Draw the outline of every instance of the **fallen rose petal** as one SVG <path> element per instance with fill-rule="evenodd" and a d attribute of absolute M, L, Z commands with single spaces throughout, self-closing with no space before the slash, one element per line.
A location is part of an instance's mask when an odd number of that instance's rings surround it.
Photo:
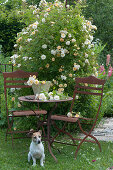
<path fill-rule="evenodd" d="M 109 170 L 113 169 L 113 166 L 109 168 Z"/>
<path fill-rule="evenodd" d="M 92 160 L 92 162 L 95 162 L 97 160 Z"/>

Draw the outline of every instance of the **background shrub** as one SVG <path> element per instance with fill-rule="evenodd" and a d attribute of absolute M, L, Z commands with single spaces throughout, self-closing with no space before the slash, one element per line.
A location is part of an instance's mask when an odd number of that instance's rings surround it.
<path fill-rule="evenodd" d="M 100 1 L 94 0 L 86 0 L 86 8 L 84 8 L 83 12 L 86 18 L 87 18 L 93 21 L 93 23 L 97 26 L 97 30 L 95 34 L 95 39 L 100 39 L 100 42 L 101 40 L 103 44 L 106 44 L 106 46 L 101 54 L 99 58 L 99 61 L 101 64 L 106 62 L 105 61 L 106 55 L 110 53 L 112 56 L 113 54 L 113 22 L 113 5 L 113 1 L 111 0 L 98 0 Z M 113 60 L 112 63 L 113 65 Z"/>
<path fill-rule="evenodd" d="M 15 37 L 18 35 L 16 34 L 22 30 L 22 28 L 23 28 L 29 24 L 35 19 L 32 15 L 33 15 L 32 10 L 29 10 L 29 5 L 38 5 L 40 1 L 41 0 L 28 0 L 25 2 L 21 0 L 10 0 L 6 1 L 2 0 L 4 1 L 0 1 L 0 36 L 0 45 L 2 45 L 2 52 L 6 58 L 12 55 L 12 51 L 14 50 L 14 45 L 16 41 Z M 31 20 L 32 17 L 32 21 Z"/>
<path fill-rule="evenodd" d="M 104 113 L 104 116 L 107 117 L 112 117 L 113 115 L 113 91 L 109 91 L 105 93 L 103 99 L 103 103 L 101 109 L 101 113 Z"/>
<path fill-rule="evenodd" d="M 23 28 L 35 20 L 35 18 L 33 18 L 33 10 L 29 9 L 29 7 L 26 3 L 21 1 L 22 0 L 9 0 L 5 3 L 1 3 L 0 6 L 0 34 L 0 45 L 2 45 L 2 52 L 6 58 L 12 55 L 12 50 L 14 49 L 14 45 L 16 41 L 16 39 L 17 33 L 21 31 L 22 29 Z"/>
<path fill-rule="evenodd" d="M 111 65 L 111 59 L 110 55 L 107 55 L 106 58 L 106 65 L 100 65 L 98 69 L 98 77 L 102 79 L 105 79 L 106 81 L 104 88 L 103 103 L 101 109 L 101 114 L 103 111 L 103 115 L 106 116 L 112 116 L 113 112 L 113 95 L 112 91 L 113 85 L 113 69 Z"/>
<path fill-rule="evenodd" d="M 83 30 L 83 23 L 85 26 L 87 22 L 84 17 L 81 13 L 81 8 L 79 4 L 74 9 L 70 6 L 70 10 L 63 9 L 60 16 L 58 11 L 56 7 L 54 10 L 49 10 L 50 17 L 47 18 L 47 25 L 43 23 L 38 28 L 40 31 L 39 38 L 37 33 L 31 37 L 34 39 L 29 44 L 25 42 L 31 36 L 23 33 L 29 28 L 28 24 L 34 24 L 35 21 L 41 22 L 44 16 L 43 8 L 38 12 L 34 13 L 35 9 L 35 5 L 29 8 L 25 2 L 21 8 L 16 11 L 10 13 L 10 15 L 4 15 L 5 17 L 8 16 L 13 16 L 17 17 L 19 22 L 26 26 L 18 35 L 17 40 L 17 48 L 14 49 L 14 53 L 18 55 L 19 57 L 14 64 L 15 66 L 15 70 L 20 68 L 26 71 L 39 71 L 39 79 L 44 79 L 51 80 L 56 79 L 56 83 L 54 83 L 54 88 L 58 89 L 60 84 L 63 84 L 64 89 L 64 84 L 68 84 L 68 87 L 65 88 L 65 92 L 68 92 L 71 96 L 73 91 L 74 85 L 74 78 L 77 76 L 86 76 L 92 74 L 96 74 L 96 68 L 95 68 L 97 60 L 96 60 L 99 53 L 102 49 L 102 45 L 94 44 L 91 39 L 92 48 L 89 48 L 88 44 L 83 45 L 87 38 L 93 38 L 94 30 L 89 31 L 87 25 L 87 31 Z M 59 46 L 65 47 L 66 46 L 59 41 L 61 37 L 60 30 L 64 30 L 66 27 L 67 32 L 71 34 L 76 40 L 75 46 L 69 47 L 70 54 L 66 54 L 67 56 L 66 60 L 60 59 L 60 60 L 56 58 L 57 62 L 53 64 L 49 63 L 53 66 L 50 69 L 50 70 L 45 67 L 46 62 L 41 62 L 39 58 L 43 51 L 42 46 L 47 40 L 46 36 L 50 35 L 54 36 L 54 39 L 49 38 L 50 43 L 48 48 L 51 48 L 44 52 L 48 54 L 47 62 L 51 62 L 52 54 L 50 54 L 50 50 Z M 68 108 L 69 110 L 68 104 L 65 104 L 65 107 L 59 106 L 56 111 L 57 112 L 67 114 Z M 82 105 L 84 112 L 84 116 L 87 116 L 87 110 L 90 110 L 89 104 L 90 98 L 87 103 L 85 102 L 84 106 Z M 27 57 L 32 57 L 33 55 L 33 60 L 29 61 L 24 61 L 22 57 Z M 74 64 L 80 66 L 80 69 L 74 70 L 73 69 Z M 81 107 L 81 103 L 83 100 L 81 99 L 77 106 L 77 110 Z M 61 79 L 61 75 L 66 76 L 67 80 Z M 93 117 L 95 114 L 95 106 L 93 112 L 91 116 Z M 23 39 L 21 43 L 18 39 L 22 36 Z M 24 47 L 22 51 L 18 49 L 20 46 Z M 62 68 L 62 64 L 64 65 L 66 69 Z M 61 73 L 57 70 L 62 69 Z M 21 64 L 21 67 L 18 67 L 18 64 Z M 89 54 L 86 58 L 85 54 Z M 19 10 L 19 15 L 16 15 Z M 48 106 L 47 110 L 51 109 Z M 69 20 L 69 25 L 67 21 L 67 20 Z M 31 29 L 30 31 L 36 31 Z M 73 74 L 70 77 L 69 74 Z M 42 67 L 44 69 L 39 69 Z M 39 18 L 36 16 L 39 15 Z M 55 28 L 53 25 L 55 24 Z M 69 40 L 69 36 L 67 40 Z M 87 58 L 87 62 L 85 62 L 86 60 Z M 56 23 L 55 23 L 57 21 L 57 25 Z"/>
<path fill-rule="evenodd" d="M 81 6 L 77 3 L 75 7 L 65 8 L 65 4 L 63 4 L 58 1 L 52 4 L 48 3 L 45 5 L 42 3 L 38 9 L 36 8 L 33 13 L 38 17 L 35 22 L 26 27 L 18 34 L 14 52 L 13 56 L 11 56 L 11 61 L 14 65 L 15 70 L 20 69 L 27 71 L 38 71 L 38 80 L 49 80 L 53 81 L 53 88 L 58 90 L 62 88 L 66 92 L 68 92 L 71 97 L 74 89 L 75 77 L 80 76 L 87 76 L 93 74 L 97 74 L 96 70 L 97 58 L 99 52 L 101 51 L 102 47 L 95 43 L 93 43 L 93 35 L 97 26 L 92 25 L 90 21 L 86 20 L 85 19 L 81 12 Z M 84 106 L 82 105 L 84 111 L 83 115 L 87 116 L 87 110 L 92 108 L 88 108 L 89 101 L 86 103 L 84 102 Z M 68 112 L 66 104 L 63 113 L 65 114 Z M 78 103 L 77 108 L 81 108 L 81 102 Z M 92 118 L 96 114 L 95 110 L 92 114 Z M 85 99 L 82 99 L 82 104 Z M 60 109 L 59 114 L 62 110 L 60 107 Z M 67 52 L 64 52 L 64 48 Z M 62 58 L 62 52 L 64 56 Z M 65 44 L 68 42 L 70 44 Z"/>
<path fill-rule="evenodd" d="M 93 27 L 97 28 L 91 24 L 91 22 L 85 20 L 81 14 L 80 5 L 74 8 L 70 7 L 68 11 L 64 6 L 63 8 L 58 6 L 52 5 L 48 3 L 46 7 L 41 6 L 40 9 L 35 9 L 35 15 L 38 16 L 35 22 L 31 24 L 27 27 L 23 29 L 19 34 L 18 32 L 17 40 L 15 46 L 14 54 L 11 58 L 11 61 L 14 65 L 15 69 L 20 69 L 32 71 L 38 71 L 39 75 L 38 76 L 40 80 L 48 80 L 48 79 L 52 81 L 54 78 L 58 82 L 54 82 L 56 89 L 62 82 L 62 87 L 64 88 L 64 84 L 68 83 L 68 87 L 66 89 L 73 84 L 75 75 L 77 76 L 81 76 L 93 74 L 96 74 L 96 59 L 98 51 L 98 45 L 93 44 L 93 35 L 94 31 Z M 63 6 L 65 4 L 60 4 Z M 49 12 L 46 11 L 49 10 Z M 61 37 L 64 36 L 64 38 Z M 60 12 L 60 17 L 59 15 Z"/>
<path fill-rule="evenodd" d="M 37 5 L 38 7 L 40 0 L 26 0 L 26 2 L 30 5 Z M 56 0 L 47 0 L 47 2 L 54 2 Z"/>

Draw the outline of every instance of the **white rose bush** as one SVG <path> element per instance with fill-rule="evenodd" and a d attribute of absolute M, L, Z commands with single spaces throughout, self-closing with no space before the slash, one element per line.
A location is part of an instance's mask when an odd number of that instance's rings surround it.
<path fill-rule="evenodd" d="M 64 91 L 69 92 L 70 86 L 74 85 L 74 81 L 75 77 L 80 76 L 86 76 L 92 74 L 96 75 L 97 73 L 96 69 L 94 69 L 96 65 L 96 60 L 97 56 L 95 48 L 95 44 L 93 42 L 93 35 L 96 29 L 97 29 L 95 25 L 92 25 L 92 23 L 84 18 L 81 13 L 80 4 L 78 3 L 73 7 L 68 5 L 68 8 L 65 7 L 65 3 L 60 3 L 62 2 L 56 0 L 54 3 L 48 2 L 41 0 L 38 8 L 31 6 L 30 7 L 36 19 L 36 21 L 25 28 L 17 34 L 17 40 L 15 46 L 14 44 L 15 49 L 14 54 L 11 58 L 11 62 L 13 63 L 15 70 L 20 69 L 27 71 L 36 71 L 39 73 L 37 77 L 41 80 L 46 80 L 53 81 L 53 87 L 60 91 Z"/>
<path fill-rule="evenodd" d="M 78 1 L 75 6 L 71 6 L 65 7 L 65 2 L 63 3 L 57 0 L 54 2 L 46 2 L 45 0 L 41 0 L 38 7 L 33 5 L 29 6 L 34 16 L 33 21 L 35 22 L 28 21 L 29 24 L 17 34 L 17 38 L 16 43 L 14 46 L 15 48 L 13 56 L 10 57 L 10 63 L 13 63 L 14 67 L 14 70 L 21 70 L 34 72 L 38 72 L 38 80 L 46 82 L 47 81 L 51 81 L 52 85 L 48 93 L 42 91 L 40 94 L 36 95 L 40 100 L 57 100 L 65 98 L 72 96 L 74 88 L 75 81 L 75 77 L 81 77 L 86 76 L 93 75 L 97 76 L 98 74 L 96 69 L 97 65 L 97 58 L 99 49 L 97 43 L 93 42 L 94 38 L 94 34 L 97 28 L 96 26 L 91 23 L 91 21 L 85 19 L 85 18 L 82 14 L 81 6 Z M 91 117 L 94 116 L 96 107 L 94 108 L 94 104 L 90 107 L 90 103 L 91 99 L 87 102 L 79 96 L 78 96 L 76 100 L 75 105 L 73 109 L 74 113 L 78 114 L 79 112 L 83 114 L 80 116 L 86 116 L 90 112 L 89 109 L 93 110 L 94 113 L 91 112 Z M 60 114 L 64 114 L 70 117 L 72 116 L 69 111 L 70 103 L 66 102 L 59 105 L 55 111 Z M 22 92 L 22 95 L 27 95 L 27 92 Z M 50 104 L 45 110 L 50 110 Z M 42 108 L 45 109 L 45 105 L 41 105 Z M 39 84 L 39 81 L 36 81 L 35 84 Z M 32 77 L 29 83 L 32 83 Z M 90 108 L 93 106 L 94 110 Z M 34 21 L 35 17 L 37 19 Z"/>

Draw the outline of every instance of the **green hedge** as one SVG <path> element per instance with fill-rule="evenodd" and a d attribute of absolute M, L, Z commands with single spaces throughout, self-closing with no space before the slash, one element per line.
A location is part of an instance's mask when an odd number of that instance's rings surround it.
<path fill-rule="evenodd" d="M 106 44 L 106 46 L 102 53 L 101 54 L 99 60 L 100 63 L 105 63 L 106 54 L 111 53 L 109 54 L 113 55 L 113 23 L 113 0 L 86 0 L 86 8 L 84 8 L 83 12 L 86 18 L 87 18 L 94 21 L 93 22 L 97 27 L 97 32 L 95 34 L 95 38 L 101 40 L 103 44 Z"/>
<path fill-rule="evenodd" d="M 14 45 L 16 41 L 15 37 L 16 37 L 18 32 L 19 32 L 26 26 L 31 22 L 31 23 L 35 20 L 35 16 L 33 19 L 33 10 L 30 10 L 28 4 L 19 0 L 9 0 L 9 1 L 3 4 L 2 2 L 0 5 L 0 45 L 2 45 L 2 49 L 1 49 L 5 57 L 13 55 L 12 54 L 12 52 L 14 48 Z"/>

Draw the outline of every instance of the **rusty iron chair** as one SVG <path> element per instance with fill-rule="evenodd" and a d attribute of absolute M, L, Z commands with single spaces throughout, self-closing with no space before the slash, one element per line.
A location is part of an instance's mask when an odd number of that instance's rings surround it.
<path fill-rule="evenodd" d="M 102 80 L 97 78 L 93 76 L 88 76 L 90 77 L 79 78 L 75 78 L 75 82 L 76 82 L 74 90 L 72 103 L 70 108 L 70 112 L 72 113 L 74 104 L 76 98 L 76 94 L 85 95 L 92 95 L 97 96 L 101 99 L 99 99 L 99 103 L 97 111 L 95 118 L 90 118 L 82 117 L 77 116 L 69 117 L 66 115 L 51 115 L 51 121 L 55 129 L 56 128 L 58 131 L 56 135 L 55 135 L 51 141 L 51 145 L 54 142 L 62 143 L 63 142 L 56 140 L 56 139 L 59 134 L 62 133 L 66 134 L 72 141 L 74 143 L 63 143 L 64 144 L 77 146 L 77 148 L 75 152 L 75 159 L 76 159 L 78 151 L 79 151 L 80 147 L 81 146 L 83 142 L 88 142 L 97 143 L 99 147 L 99 148 L 101 152 L 101 146 L 99 142 L 96 138 L 96 137 L 91 134 L 95 126 L 98 119 L 98 117 L 102 101 L 103 94 L 103 90 L 105 82 L 105 80 Z M 65 130 L 66 128 L 67 123 L 78 123 L 78 126 L 83 134 L 86 135 L 82 138 L 84 139 L 78 138 L 74 138 L 73 135 Z M 90 129 L 89 132 L 84 131 L 82 124 L 83 123 L 87 122 L 85 123 L 89 122 L 92 124 Z M 62 128 L 59 128 L 57 124 L 56 125 L 56 120 L 59 121 L 63 121 L 64 123 Z M 85 139 L 89 137 L 93 139 L 94 140 Z M 80 143 L 78 144 L 74 141 L 80 141 Z M 82 116 L 82 113 L 81 114 Z"/>
<path fill-rule="evenodd" d="M 30 75 L 32 76 L 35 75 L 37 76 L 39 74 L 36 72 L 26 72 L 22 70 L 17 70 L 19 71 L 9 72 L 3 72 L 4 82 L 4 90 L 6 106 L 7 119 L 8 127 L 6 133 L 6 141 L 7 139 L 7 134 L 11 134 L 12 136 L 12 144 L 13 146 L 13 139 L 17 138 L 21 138 L 19 137 L 15 137 L 12 135 L 16 134 L 19 134 L 26 133 L 26 134 L 30 132 L 30 130 L 26 129 L 28 130 L 13 130 L 13 126 L 14 118 L 21 117 L 37 116 L 40 120 L 40 115 L 43 115 L 43 119 L 45 120 L 45 115 L 46 117 L 47 111 L 45 110 L 39 110 L 39 106 L 37 110 L 31 110 L 33 109 L 27 110 L 18 110 L 10 111 L 8 108 L 8 104 L 7 97 L 8 89 L 13 88 L 30 88 L 32 87 L 25 84 Z M 40 121 L 39 119 L 39 122 L 38 127 L 40 123 L 40 125 L 43 129 L 44 132 L 44 128 L 43 125 L 42 120 Z M 24 138 L 25 137 L 20 137 L 22 138 Z M 27 136 L 28 135 L 24 136 L 27 137 Z"/>

